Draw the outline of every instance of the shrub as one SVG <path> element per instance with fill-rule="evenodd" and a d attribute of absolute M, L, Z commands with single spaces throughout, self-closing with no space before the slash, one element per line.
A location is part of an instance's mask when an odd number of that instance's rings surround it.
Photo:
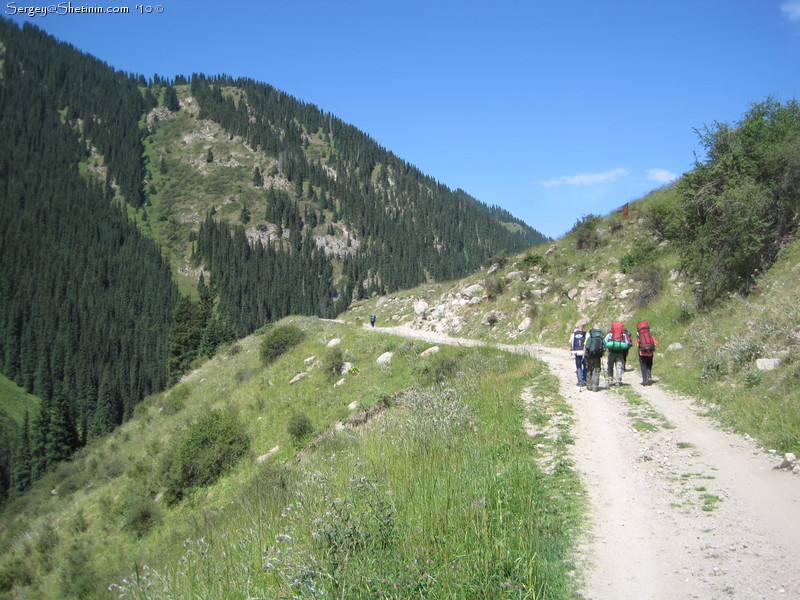
<path fill-rule="evenodd" d="M 528 254 L 516 263 L 516 266 L 523 269 L 530 268 L 541 265 L 544 261 L 544 256 L 541 254 Z"/>
<path fill-rule="evenodd" d="M 484 285 L 489 299 L 493 300 L 502 295 L 505 287 L 505 283 L 503 279 L 497 276 L 493 276 L 485 279 Z"/>
<path fill-rule="evenodd" d="M 187 385 L 182 384 L 175 387 L 166 395 L 165 402 L 162 408 L 162 413 L 165 415 L 172 415 L 178 413 L 185 407 L 185 403 L 188 399 L 190 395 L 190 391 Z"/>
<path fill-rule="evenodd" d="M 597 226 L 602 218 L 598 216 L 590 214 L 577 221 L 572 230 L 575 236 L 577 250 L 593 250 L 599 248 L 601 244 L 599 234 L 597 230 Z"/>
<path fill-rule="evenodd" d="M 243 425 L 233 411 L 212 410 L 191 426 L 185 434 L 174 443 L 171 449 L 167 451 L 161 470 L 165 486 L 165 499 L 167 503 L 173 504 L 179 501 L 194 488 L 212 484 L 221 476 L 235 465 L 239 458 L 247 451 L 250 441 Z"/>
<path fill-rule="evenodd" d="M 620 269 L 626 274 L 636 267 L 647 264 L 652 261 L 655 252 L 657 248 L 657 244 L 653 241 L 649 241 L 636 244 L 632 251 L 625 255 L 620 260 Z"/>
<path fill-rule="evenodd" d="M 459 366 L 457 359 L 451 356 L 437 354 L 432 357 L 429 374 L 430 380 L 434 383 L 441 383 L 452 377 L 457 373 Z"/>
<path fill-rule="evenodd" d="M 639 310 L 648 306 L 657 296 L 663 288 L 665 279 L 665 274 L 663 268 L 654 265 L 638 266 L 632 273 L 632 278 L 640 284 L 639 289 L 633 299 L 635 309 Z"/>
<path fill-rule="evenodd" d="M 327 352 L 322 361 L 321 368 L 328 378 L 332 379 L 341 375 L 344 362 L 343 351 L 337 347 L 333 347 Z"/>
<path fill-rule="evenodd" d="M 749 293 L 758 274 L 773 265 L 784 236 L 796 233 L 800 190 L 800 179 L 797 175 L 797 140 L 800 133 L 800 107 L 795 100 L 784 106 L 772 99 L 753 105 L 743 121 L 733 125 L 718 123 L 701 131 L 701 143 L 708 151 L 708 159 L 683 177 L 677 188 L 682 200 L 680 226 L 671 234 L 677 243 L 684 267 L 703 284 L 696 289 L 695 300 L 699 306 L 710 304 L 732 293 Z"/>
<path fill-rule="evenodd" d="M 305 338 L 305 333 L 299 328 L 293 325 L 285 325 L 270 329 L 265 335 L 260 346 L 260 356 L 265 366 L 269 365 L 289 349 L 299 344 Z"/>
<path fill-rule="evenodd" d="M 159 508 L 154 501 L 145 484 L 137 481 L 130 484 L 127 488 L 119 507 L 119 511 L 122 518 L 122 528 L 133 533 L 136 538 L 143 537 L 159 519 Z"/>
<path fill-rule="evenodd" d="M 658 238 L 674 238 L 676 234 L 676 227 L 679 227 L 679 208 L 675 205 L 664 202 L 651 206 L 646 212 L 644 217 L 646 228 L 650 231 Z"/>
<path fill-rule="evenodd" d="M 304 413 L 296 411 L 291 416 L 287 426 L 287 431 L 294 441 L 298 445 L 312 432 L 313 428 L 310 418 Z"/>

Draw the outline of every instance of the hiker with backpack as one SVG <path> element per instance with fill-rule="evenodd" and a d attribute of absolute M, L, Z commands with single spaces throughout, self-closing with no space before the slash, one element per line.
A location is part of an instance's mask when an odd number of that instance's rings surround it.
<path fill-rule="evenodd" d="M 653 383 L 652 374 L 653 355 L 658 342 L 651 334 L 649 328 L 649 323 L 646 321 L 641 321 L 637 323 L 637 341 L 640 368 L 642 377 L 642 385 L 649 385 Z"/>
<path fill-rule="evenodd" d="M 616 386 L 622 386 L 622 375 L 624 371 L 624 355 L 630 346 L 624 335 L 625 330 L 623 322 L 615 321 L 612 322 L 610 332 L 605 338 L 606 348 L 608 349 L 607 378 L 613 385 L 614 381 L 614 373 L 616 370 Z"/>
<path fill-rule="evenodd" d="M 574 357 L 576 370 L 577 384 L 581 390 L 585 383 L 585 363 L 584 359 L 586 335 L 583 324 L 579 324 L 571 335 L 569 342 L 570 353 Z"/>
<path fill-rule="evenodd" d="M 603 331 L 597 328 L 592 328 L 585 343 L 585 350 L 584 354 L 585 360 L 585 374 L 588 391 L 600 391 L 600 376 L 602 368 L 602 359 L 606 348 Z"/>
<path fill-rule="evenodd" d="M 627 369 L 627 361 L 629 350 L 633 345 L 631 333 L 627 329 L 623 328 L 623 336 L 627 344 L 626 350 L 623 350 L 623 361 L 622 372 L 624 373 Z"/>

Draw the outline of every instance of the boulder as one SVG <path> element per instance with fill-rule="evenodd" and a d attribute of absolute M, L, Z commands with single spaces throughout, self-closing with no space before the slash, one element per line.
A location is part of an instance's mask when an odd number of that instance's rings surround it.
<path fill-rule="evenodd" d="M 521 280 L 523 277 L 524 273 L 521 271 L 514 271 L 507 274 L 506 274 L 505 278 L 509 280 Z"/>
<path fill-rule="evenodd" d="M 333 338 L 327 343 L 327 347 L 331 348 L 336 346 L 341 343 L 341 339 L 339 338 Z"/>
<path fill-rule="evenodd" d="M 567 295 L 570 300 L 574 300 L 574 298 L 578 295 L 579 291 L 577 288 L 574 288 L 569 291 Z"/>
<path fill-rule="evenodd" d="M 669 345 L 667 349 L 669 351 L 678 351 L 683 349 L 683 345 L 679 342 L 675 342 L 675 343 Z"/>
<path fill-rule="evenodd" d="M 517 327 L 517 331 L 523 332 L 527 330 L 531 325 L 532 321 L 531 317 L 526 317 Z"/>
<path fill-rule="evenodd" d="M 288 383 L 291 385 L 298 382 L 299 381 L 308 375 L 308 371 L 304 371 L 295 375 Z"/>
<path fill-rule="evenodd" d="M 385 365 L 389 364 L 392 360 L 393 356 L 393 352 L 386 352 L 379 356 L 376 360 L 376 364 L 381 365 Z"/>
<path fill-rule="evenodd" d="M 485 290 L 483 286 L 479 284 L 475 284 L 463 289 L 461 293 L 465 296 L 469 298 L 482 295 Z"/>
<path fill-rule="evenodd" d="M 423 300 L 418 300 L 414 302 L 413 308 L 415 313 L 419 315 L 425 312 L 429 307 L 428 303 Z"/>
<path fill-rule="evenodd" d="M 270 450 L 266 453 L 257 457 L 256 460 L 258 463 L 262 463 L 268 458 L 277 452 L 280 448 L 280 446 L 275 446 Z"/>
<path fill-rule="evenodd" d="M 420 357 L 425 358 L 429 357 L 430 356 L 439 352 L 440 348 L 437 346 L 433 346 L 423 351 L 420 355 Z"/>
<path fill-rule="evenodd" d="M 761 358 L 756 360 L 756 365 L 757 369 L 764 371 L 771 371 L 777 368 L 782 362 L 780 358 Z"/>

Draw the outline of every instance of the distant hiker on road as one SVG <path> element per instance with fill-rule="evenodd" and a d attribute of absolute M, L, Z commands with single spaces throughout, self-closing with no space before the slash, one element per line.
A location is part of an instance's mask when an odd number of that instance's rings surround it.
<path fill-rule="evenodd" d="M 370 323 L 373 328 L 375 326 L 376 316 L 377 315 L 372 314 L 370 317 Z"/>
<path fill-rule="evenodd" d="M 637 342 L 642 380 L 642 385 L 649 385 L 653 383 L 652 374 L 653 357 L 657 341 L 650 333 L 648 321 L 641 321 L 637 323 Z"/>
<path fill-rule="evenodd" d="M 574 332 L 570 335 L 569 346 L 571 355 L 574 357 L 577 377 L 577 385 L 581 388 L 585 385 L 584 368 L 584 357 L 586 334 L 584 330 L 584 326 L 579 324 Z"/>
<path fill-rule="evenodd" d="M 586 367 L 585 375 L 586 377 L 587 389 L 591 391 L 600 391 L 600 375 L 602 368 L 602 358 L 605 351 L 605 344 L 603 332 L 599 328 L 594 328 L 589 331 L 589 336 L 586 341 L 584 354 Z"/>
<path fill-rule="evenodd" d="M 624 326 L 622 322 L 614 321 L 611 325 L 611 329 L 609 333 L 605 338 L 605 343 L 608 350 L 607 378 L 613 386 L 615 370 L 616 372 L 616 386 L 622 386 L 622 375 L 624 371 L 624 353 L 629 349 L 629 344 L 624 335 Z"/>

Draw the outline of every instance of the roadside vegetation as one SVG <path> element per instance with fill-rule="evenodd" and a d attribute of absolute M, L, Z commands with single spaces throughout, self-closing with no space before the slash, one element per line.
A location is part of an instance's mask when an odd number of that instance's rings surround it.
<path fill-rule="evenodd" d="M 43 479 L 13 505 L 0 531 L 0 598 L 174 598 L 349 597 L 570 598 L 572 593 L 570 552 L 580 521 L 582 498 L 577 477 L 562 454 L 546 472 L 537 465 L 540 450 L 521 425 L 527 419 L 548 420 L 521 401 L 523 388 L 534 385 L 542 401 L 564 403 L 542 364 L 525 357 L 483 349 L 446 348 L 426 359 L 418 355 L 430 345 L 313 318 L 294 318 L 226 347 L 171 390 L 147 399 L 128 423 Z M 291 332 L 293 341 L 266 364 L 261 353 L 279 331 Z M 352 369 L 335 379 L 322 369 L 332 348 Z M 389 365 L 376 365 L 376 358 L 387 351 L 394 354 Z M 289 380 L 302 371 L 308 374 L 290 386 Z"/>
<path fill-rule="evenodd" d="M 708 155 L 675 184 L 664 187 L 605 216 L 584 215 L 566 236 L 517 256 L 500 256 L 464 280 L 423 286 L 352 307 L 347 314 L 355 320 L 376 312 L 380 324 L 411 324 L 460 336 L 509 343 L 542 343 L 564 348 L 570 332 L 579 322 L 606 330 L 612 320 L 623 320 L 632 332 L 638 320 L 648 320 L 659 343 L 653 370 L 658 383 L 699 398 L 724 425 L 755 437 L 765 447 L 782 452 L 800 452 L 800 405 L 796 391 L 800 376 L 800 278 L 800 241 L 797 234 L 800 215 L 800 108 L 794 100 L 784 104 L 770 99 L 754 104 L 739 123 L 711 125 L 698 132 Z M 480 302 L 458 307 L 452 303 L 475 283 L 487 290 Z M 758 367 L 758 359 L 775 359 L 773 371 Z M 417 314 L 414 302 L 425 301 L 429 307 Z"/>

